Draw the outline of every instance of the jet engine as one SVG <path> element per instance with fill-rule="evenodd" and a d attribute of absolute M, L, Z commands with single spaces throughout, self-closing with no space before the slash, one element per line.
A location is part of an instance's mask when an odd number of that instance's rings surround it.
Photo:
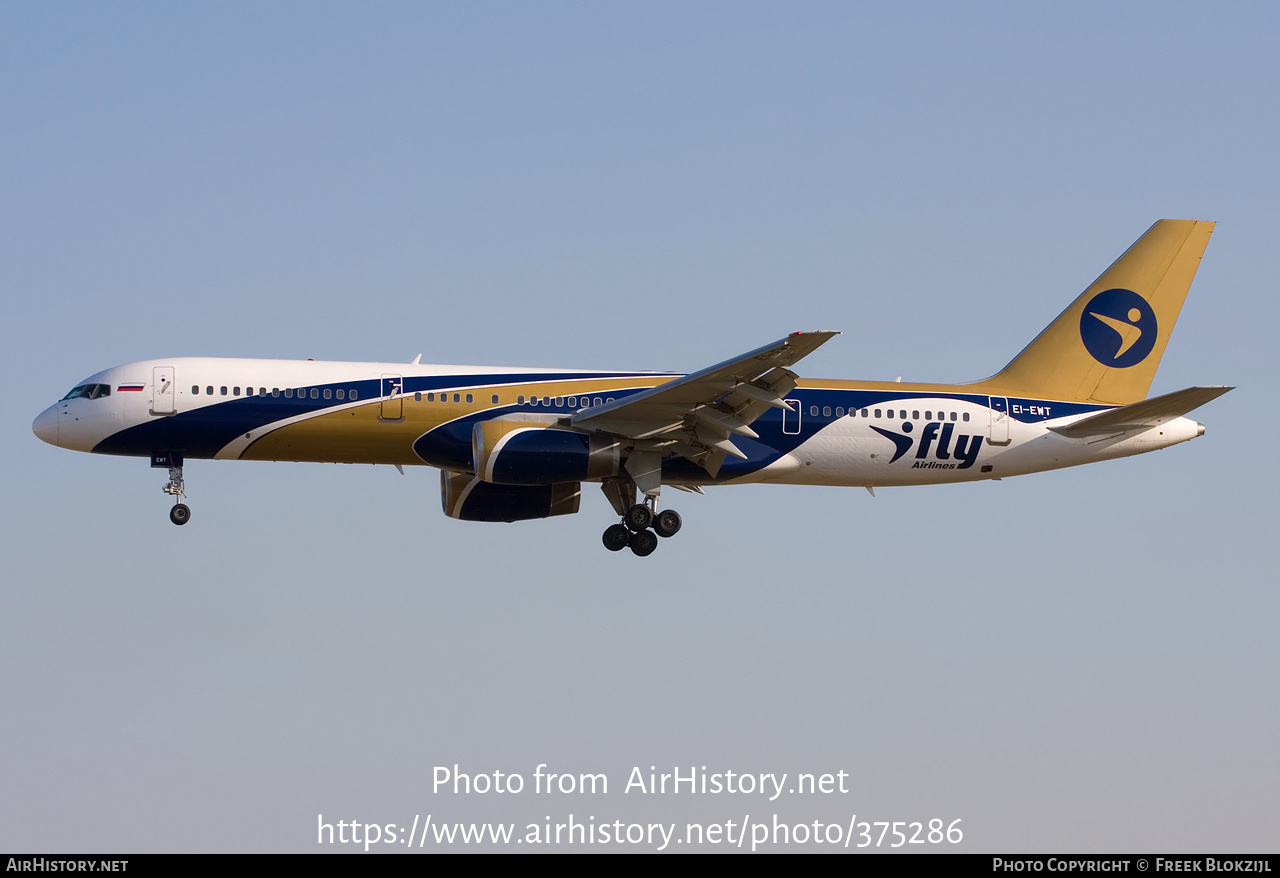
<path fill-rule="evenodd" d="M 444 513 L 451 518 L 472 521 L 510 522 L 577 513 L 579 509 L 581 484 L 576 482 L 529 486 L 505 485 L 486 483 L 472 475 L 441 471 L 441 494 Z"/>
<path fill-rule="evenodd" d="M 618 442 L 600 436 L 562 428 L 557 425 L 505 418 L 480 421 L 473 428 L 472 449 L 474 472 L 484 482 L 505 485 L 550 485 L 603 478 L 618 474 L 620 467 L 620 446 Z"/>

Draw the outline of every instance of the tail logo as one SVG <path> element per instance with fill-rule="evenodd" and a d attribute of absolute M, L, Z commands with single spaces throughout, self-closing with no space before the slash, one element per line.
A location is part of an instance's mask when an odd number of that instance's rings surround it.
<path fill-rule="evenodd" d="M 1080 333 L 1083 344 L 1095 360 L 1107 367 L 1126 368 L 1141 363 L 1154 350 L 1157 334 L 1157 320 L 1153 309 L 1145 299 L 1130 290 L 1116 288 L 1104 291 L 1093 297 L 1085 307 L 1081 316 Z"/>

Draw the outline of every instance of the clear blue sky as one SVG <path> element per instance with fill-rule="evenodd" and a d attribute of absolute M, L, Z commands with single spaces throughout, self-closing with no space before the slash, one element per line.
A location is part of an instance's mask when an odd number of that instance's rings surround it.
<path fill-rule="evenodd" d="M 777 814 L 786 821 L 963 819 L 965 851 L 1273 851 L 1280 798 L 1277 614 L 1275 284 L 1280 14 L 1269 4 L 691 4 L 6 4 L 0 11 L 0 354 L 10 390 L 1 438 L 0 849 L 54 851 L 316 851 L 316 817 L 385 824 L 432 813 L 436 820 L 720 821 Z M 193 523 L 171 527 L 160 474 L 141 460 L 87 456 L 40 444 L 30 420 L 86 374 L 133 359 L 198 355 L 694 370 L 801 328 L 845 330 L 801 367 L 811 377 L 963 381 L 992 375 L 1158 217 L 1219 221 L 1152 392 L 1210 383 L 1240 386 L 1198 413 L 1207 436 L 1160 453 L 1071 471 L 963 486 L 878 491 L 755 486 L 672 498 L 686 529 L 647 560 L 605 553 L 598 537 L 612 513 L 593 489 L 578 516 L 499 527 L 444 518 L 434 470 L 199 461 L 186 467 Z M 631 767 L 745 772 L 849 772 L 849 794 L 779 799 L 622 794 Z M 432 768 L 457 763 L 467 772 L 606 772 L 609 795 L 558 799 L 432 794 Z"/>

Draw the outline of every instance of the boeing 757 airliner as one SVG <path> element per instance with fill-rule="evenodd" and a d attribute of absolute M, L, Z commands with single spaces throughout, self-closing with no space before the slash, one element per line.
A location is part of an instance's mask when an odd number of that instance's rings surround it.
<path fill-rule="evenodd" d="M 582 482 L 598 482 L 621 520 L 604 530 L 604 546 L 646 556 L 682 526 L 678 512 L 657 508 L 662 485 L 701 494 L 705 486 L 755 482 L 873 487 L 998 479 L 1156 450 L 1200 436 L 1205 427 L 1183 416 L 1232 388 L 1194 387 L 1149 399 L 1145 398 L 1213 228 L 1212 222 L 1159 220 L 996 376 L 974 383 L 955 385 L 802 379 L 791 368 L 837 332 L 799 332 L 692 374 L 580 371 L 406 364 L 201 358 L 146 360 L 112 368 L 86 378 L 34 420 L 34 434 L 50 444 L 81 451 L 150 458 L 151 467 L 168 468 L 172 523 L 185 524 L 183 461 L 202 458 L 424 465 L 440 468 L 443 512 L 461 520 L 510 522 L 578 512 Z"/>

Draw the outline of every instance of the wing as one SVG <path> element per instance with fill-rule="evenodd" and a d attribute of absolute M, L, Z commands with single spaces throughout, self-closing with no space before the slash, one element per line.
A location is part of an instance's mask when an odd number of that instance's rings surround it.
<path fill-rule="evenodd" d="M 775 342 L 713 366 L 620 399 L 580 411 L 571 418 L 572 425 L 581 429 L 611 433 L 637 442 L 636 449 L 680 454 L 705 467 L 714 477 L 726 456 L 747 457 L 731 441 L 732 434 L 758 438 L 749 425 L 771 407 L 787 409 L 783 398 L 796 387 L 797 375 L 787 369 L 839 332 L 830 331 L 797 332 Z"/>

